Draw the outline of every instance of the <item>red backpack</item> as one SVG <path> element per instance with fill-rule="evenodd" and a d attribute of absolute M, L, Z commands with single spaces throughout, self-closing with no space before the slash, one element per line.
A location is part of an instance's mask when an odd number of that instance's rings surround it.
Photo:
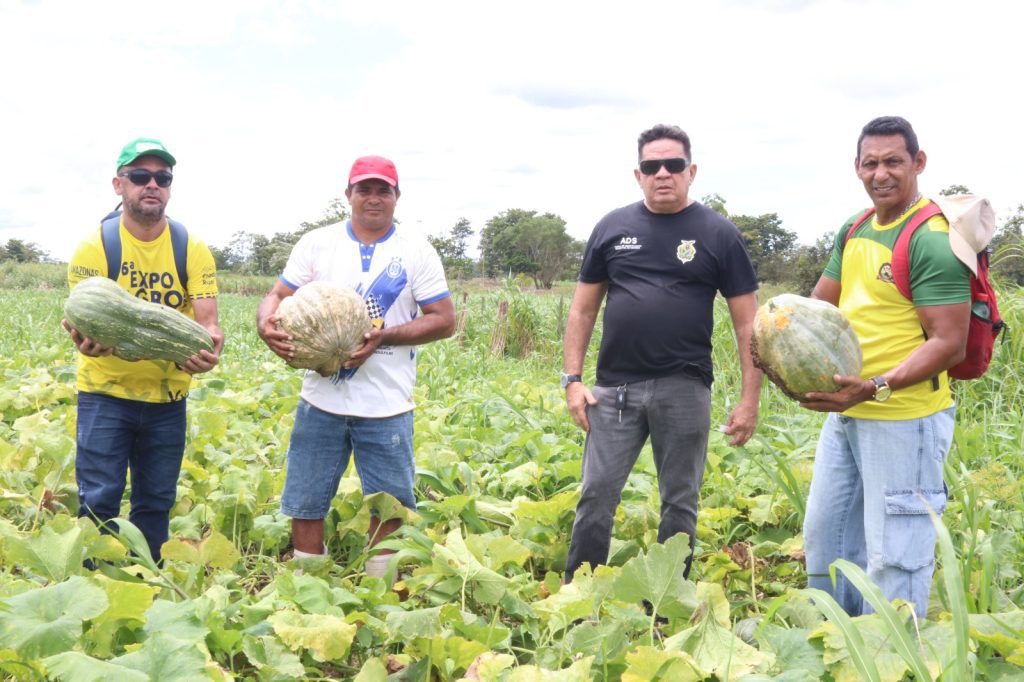
<path fill-rule="evenodd" d="M 964 360 L 947 370 L 949 378 L 964 380 L 977 378 L 983 375 L 990 365 L 996 339 L 1006 326 L 999 314 L 996 295 L 989 278 L 989 258 L 988 249 L 984 247 L 977 253 L 976 274 L 970 274 L 971 302 L 971 314 Z M 893 249 L 891 266 L 893 279 L 897 290 L 908 300 L 913 300 L 910 283 L 909 252 L 910 241 L 915 231 L 930 218 L 943 212 L 935 202 L 929 201 L 926 205 L 914 213 L 899 235 Z M 847 232 L 844 243 L 848 242 L 854 233 L 875 212 L 873 207 L 858 217 Z M 954 219 L 950 219 L 950 229 L 953 230 Z"/>

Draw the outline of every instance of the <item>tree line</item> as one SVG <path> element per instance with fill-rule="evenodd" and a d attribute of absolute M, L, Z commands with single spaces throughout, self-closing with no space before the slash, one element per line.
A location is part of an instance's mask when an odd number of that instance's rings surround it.
<path fill-rule="evenodd" d="M 449 230 L 427 237 L 437 251 L 450 279 L 524 277 L 540 289 L 550 289 L 555 281 L 575 279 L 586 243 L 567 234 L 565 221 L 559 215 L 512 207 L 487 220 L 479 234 L 479 256 L 473 257 L 471 243 L 475 232 L 469 220 L 461 217 Z M 716 193 L 702 197 L 703 203 L 731 220 L 740 229 L 760 282 L 778 284 L 807 295 L 816 283 L 831 253 L 835 232 L 826 232 L 810 245 L 799 244 L 797 234 L 785 228 L 777 212 L 755 216 L 729 213 L 724 199 Z M 330 202 L 317 220 L 301 222 L 295 230 L 278 232 L 271 236 L 243 231 L 236 232 L 225 247 L 210 247 L 219 270 L 252 275 L 280 275 L 292 248 L 301 236 L 314 229 L 348 219 L 350 214 L 343 200 L 339 198 Z M 1024 287 L 1024 204 L 1019 204 L 1013 214 L 1000 225 L 990 246 L 992 271 L 999 281 Z M 0 260 L 24 263 L 50 261 L 49 255 L 36 244 L 12 238 L 0 246 Z M 945 195 L 969 193 L 968 187 L 952 185 L 939 193 Z"/>

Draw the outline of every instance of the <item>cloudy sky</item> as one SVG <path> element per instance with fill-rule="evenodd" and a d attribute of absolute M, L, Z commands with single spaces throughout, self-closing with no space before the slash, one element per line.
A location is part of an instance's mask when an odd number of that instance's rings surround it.
<path fill-rule="evenodd" d="M 212 245 L 225 246 L 237 230 L 271 234 L 317 218 L 332 199 L 341 195 L 351 161 L 360 154 L 383 154 L 397 161 L 403 192 L 396 217 L 406 226 L 439 235 L 465 216 L 477 232 L 489 218 L 510 207 L 552 212 L 565 218 L 570 233 L 583 240 L 603 213 L 641 197 L 633 175 L 636 134 L 658 122 L 679 124 L 690 133 L 698 173 L 693 193 L 722 195 L 731 214 L 774 213 L 807 244 L 868 202 L 852 170 L 856 138 L 862 124 L 877 115 L 900 114 L 912 121 L 930 160 L 920 185 L 928 193 L 958 182 L 990 198 L 1001 220 L 1024 200 L 1024 139 L 1019 130 L 1020 29 L 1024 12 L 1017 3 L 982 0 L 705 0 L 701 2 L 380 2 L 223 0 L 157 2 L 0 0 L 0 241 L 26 238 L 62 260 L 116 202 L 110 182 L 120 147 L 135 136 L 160 137 L 179 160 L 169 212 Z"/>

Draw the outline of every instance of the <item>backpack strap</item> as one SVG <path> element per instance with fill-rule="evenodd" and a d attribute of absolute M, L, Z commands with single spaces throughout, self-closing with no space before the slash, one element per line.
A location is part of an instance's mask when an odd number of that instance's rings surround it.
<path fill-rule="evenodd" d="M 107 216 L 103 221 L 101 227 L 101 239 L 107 262 L 107 276 L 115 282 L 118 278 L 121 267 L 122 255 L 120 233 L 120 212 L 116 211 L 115 213 Z"/>
<path fill-rule="evenodd" d="M 188 234 L 187 229 L 180 223 L 172 219 L 168 218 L 168 222 L 171 234 L 171 239 L 173 252 L 178 279 L 180 283 L 184 293 L 187 293 L 188 277 L 187 268 L 187 256 Z"/>
<path fill-rule="evenodd" d="M 104 218 L 101 225 L 101 239 L 107 262 L 107 276 L 116 282 L 120 273 L 122 262 L 122 248 L 120 236 L 121 210 L 115 210 Z M 187 229 L 180 223 L 168 217 L 168 223 L 177 276 L 183 290 L 187 294 L 188 275 L 187 270 L 187 256 L 188 234 Z"/>
<path fill-rule="evenodd" d="M 844 246 L 850 239 L 855 231 L 862 226 L 873 213 L 876 210 L 872 207 L 864 211 L 853 223 L 847 231 L 843 242 Z"/>
<path fill-rule="evenodd" d="M 893 279 L 897 290 L 908 300 L 913 301 L 910 280 L 909 247 L 911 238 L 917 229 L 932 217 L 942 212 L 934 202 L 930 202 L 913 214 L 898 236 L 893 250 L 891 264 Z"/>

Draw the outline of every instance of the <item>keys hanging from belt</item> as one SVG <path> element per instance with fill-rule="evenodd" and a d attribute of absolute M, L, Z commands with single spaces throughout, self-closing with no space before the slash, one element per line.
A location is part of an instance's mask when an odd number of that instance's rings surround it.
<path fill-rule="evenodd" d="M 627 386 L 624 384 L 616 388 L 615 402 L 615 406 L 618 411 L 618 420 L 620 424 L 623 409 L 625 409 L 627 402 Z"/>

